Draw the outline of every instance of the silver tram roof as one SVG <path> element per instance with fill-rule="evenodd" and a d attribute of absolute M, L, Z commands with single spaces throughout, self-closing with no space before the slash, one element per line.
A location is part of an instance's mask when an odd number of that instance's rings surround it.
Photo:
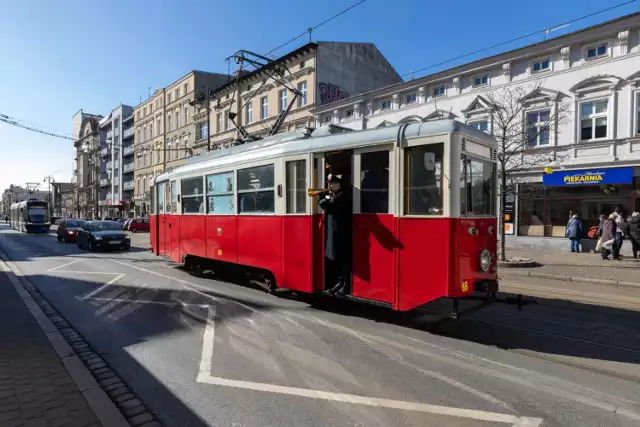
<path fill-rule="evenodd" d="M 459 132 L 467 134 L 475 140 L 491 146 L 497 145 L 495 139 L 489 135 L 473 127 L 454 120 L 439 120 L 435 121 L 390 126 L 359 131 L 353 131 L 345 128 L 326 126 L 310 131 L 296 131 L 283 133 L 260 140 L 225 149 L 220 149 L 212 151 L 190 158 L 182 165 L 162 173 L 156 177 L 155 182 L 165 181 L 173 177 L 202 171 L 254 161 L 313 152 L 323 152 L 344 149 L 348 149 L 392 141 L 397 141 L 399 137 L 403 138 L 412 138 L 431 135 L 455 133 Z"/>

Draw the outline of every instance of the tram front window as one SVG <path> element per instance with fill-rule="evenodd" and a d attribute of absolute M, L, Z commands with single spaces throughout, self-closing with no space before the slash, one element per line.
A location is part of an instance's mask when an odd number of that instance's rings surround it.
<path fill-rule="evenodd" d="M 405 149 L 404 207 L 404 215 L 442 215 L 443 197 L 442 185 L 443 175 L 444 144 L 433 144 L 421 146 L 409 147 Z"/>
<path fill-rule="evenodd" d="M 35 223 L 41 223 L 45 222 L 46 218 L 47 212 L 45 208 L 35 207 L 30 207 L 28 210 L 28 214 L 30 222 Z"/>
<path fill-rule="evenodd" d="M 463 155 L 461 159 L 461 171 L 460 206 L 462 216 L 495 215 L 496 211 L 496 165 L 492 162 L 488 160 L 477 159 Z"/>

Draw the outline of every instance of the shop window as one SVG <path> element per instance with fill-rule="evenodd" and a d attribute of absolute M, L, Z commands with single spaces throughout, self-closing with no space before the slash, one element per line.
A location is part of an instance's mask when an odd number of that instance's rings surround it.
<path fill-rule="evenodd" d="M 306 160 L 302 160 L 290 161 L 286 162 L 286 202 L 287 214 L 298 214 L 306 212 L 306 205 L 308 198 L 307 194 L 306 173 Z"/>
<path fill-rule="evenodd" d="M 432 144 L 421 146 L 405 148 L 404 207 L 404 215 L 442 215 L 443 195 L 442 191 L 444 144 Z"/>
<path fill-rule="evenodd" d="M 238 170 L 238 205 L 239 213 L 272 213 L 275 211 L 274 186 L 274 165 L 265 165 L 256 167 Z"/>
<path fill-rule="evenodd" d="M 380 151 L 365 153 L 361 154 L 360 209 L 361 213 L 389 213 L 389 151 Z"/>
<path fill-rule="evenodd" d="M 181 182 L 181 192 L 182 212 L 183 214 L 190 213 L 204 213 L 204 202 L 203 181 L 202 177 L 183 179 Z"/>
<path fill-rule="evenodd" d="M 207 214 L 234 214 L 234 176 L 233 172 L 225 172 L 206 176 L 207 184 Z"/>

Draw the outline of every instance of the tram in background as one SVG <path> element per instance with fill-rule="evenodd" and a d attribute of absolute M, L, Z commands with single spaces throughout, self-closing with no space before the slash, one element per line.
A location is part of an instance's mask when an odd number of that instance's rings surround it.
<path fill-rule="evenodd" d="M 46 201 L 31 198 L 24 201 L 15 203 L 10 206 L 10 225 L 12 229 L 24 232 L 33 233 L 47 233 L 50 228 L 50 222 L 48 204 Z"/>
<path fill-rule="evenodd" d="M 354 132 L 332 127 L 285 133 L 229 149 L 215 151 L 189 159 L 184 165 L 158 175 L 152 188 L 151 243 L 153 251 L 177 262 L 212 270 L 234 265 L 259 273 L 271 288 L 283 288 L 305 293 L 320 293 L 336 284 L 326 282 L 323 215 L 313 195 L 326 186 L 328 174 L 342 175 L 343 187 L 351 197 L 352 213 L 351 284 L 349 298 L 389 306 L 395 310 L 406 311 L 443 297 L 453 298 L 455 307 L 459 298 L 494 296 L 498 289 L 496 258 L 497 236 L 496 141 L 489 135 L 456 121 L 441 120 Z"/>

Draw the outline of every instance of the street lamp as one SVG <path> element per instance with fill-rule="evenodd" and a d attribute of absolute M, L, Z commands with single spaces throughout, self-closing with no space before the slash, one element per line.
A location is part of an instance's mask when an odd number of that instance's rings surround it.
<path fill-rule="evenodd" d="M 51 189 L 51 183 L 54 182 L 55 184 L 55 178 L 50 175 L 44 177 L 43 182 L 48 182 L 48 203 L 48 210 L 49 218 L 51 218 L 51 205 L 53 201 L 53 199 Z"/>

